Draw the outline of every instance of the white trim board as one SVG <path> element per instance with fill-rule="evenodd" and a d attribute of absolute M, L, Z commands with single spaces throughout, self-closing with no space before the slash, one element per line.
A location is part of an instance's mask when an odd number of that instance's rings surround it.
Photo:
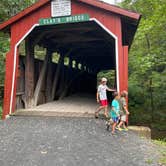
<path fill-rule="evenodd" d="M 13 101 L 14 89 L 15 80 L 16 70 L 16 62 L 17 52 L 17 48 L 22 41 L 31 33 L 29 32 L 32 32 L 35 27 L 39 26 L 39 24 L 34 24 L 29 30 L 16 44 L 14 48 L 14 60 L 13 71 L 12 82 L 12 86 L 10 100 L 10 107 L 9 114 L 13 113 L 12 112 L 12 105 Z M 117 88 L 118 93 L 119 91 L 119 65 L 118 61 L 119 63 L 118 59 L 119 55 L 118 57 L 118 40 L 117 36 L 104 26 L 101 22 L 94 18 L 90 18 L 90 21 L 94 21 L 101 27 L 109 34 L 115 39 L 115 46 L 116 62 L 116 76 Z"/>
<path fill-rule="evenodd" d="M 118 46 L 118 37 L 107 28 L 99 21 L 95 18 L 90 18 L 90 21 L 94 21 L 101 27 L 110 35 L 115 39 L 115 52 L 116 56 L 115 54 L 116 58 L 116 77 L 117 89 L 118 93 L 120 91 L 119 86 L 119 61 Z"/>
<path fill-rule="evenodd" d="M 9 114 L 13 113 L 12 112 L 12 105 L 13 101 L 14 89 L 15 80 L 16 72 L 16 62 L 17 52 L 17 48 L 22 41 L 30 34 L 30 31 L 31 33 L 33 29 L 37 26 L 39 26 L 39 24 L 34 24 L 29 30 L 16 44 L 14 48 L 14 59 L 13 63 L 14 61 L 13 69 L 12 84 L 11 92 L 10 101 Z"/>

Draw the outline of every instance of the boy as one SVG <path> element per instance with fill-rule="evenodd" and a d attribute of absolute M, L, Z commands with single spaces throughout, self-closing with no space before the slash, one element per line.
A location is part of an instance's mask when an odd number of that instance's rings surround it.
<path fill-rule="evenodd" d="M 107 81 L 107 79 L 103 77 L 101 80 L 101 83 L 98 87 L 96 97 L 98 104 L 100 101 L 101 106 L 99 107 L 95 113 L 95 118 L 98 118 L 99 113 L 103 108 L 104 110 L 104 114 L 107 118 L 108 116 L 108 104 L 106 90 L 111 91 L 116 91 L 107 87 L 109 86 L 106 85 Z"/>
<path fill-rule="evenodd" d="M 112 101 L 110 113 L 110 117 L 111 117 L 113 121 L 112 126 L 112 134 L 114 134 L 116 125 L 117 125 L 120 118 L 120 113 L 119 115 L 120 109 L 119 102 L 118 101 L 120 97 L 118 92 L 114 92 L 114 100 Z M 108 122 L 106 123 L 107 127 L 107 130 L 109 130 L 110 122 Z"/>
<path fill-rule="evenodd" d="M 122 91 L 121 96 L 119 101 L 120 107 L 120 115 L 121 117 L 120 122 L 117 127 L 119 127 L 117 129 L 121 131 L 122 130 L 121 126 L 123 125 L 124 130 L 127 131 L 128 131 L 128 130 L 125 124 L 126 120 L 126 115 L 129 115 L 128 108 L 127 110 L 126 98 L 128 94 L 128 92 L 126 91 Z"/>

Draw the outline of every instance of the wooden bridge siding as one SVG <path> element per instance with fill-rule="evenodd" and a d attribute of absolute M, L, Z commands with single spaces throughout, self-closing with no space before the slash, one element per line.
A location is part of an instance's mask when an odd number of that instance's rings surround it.
<path fill-rule="evenodd" d="M 60 75 L 58 79 L 57 85 L 58 89 L 57 93 L 53 94 L 55 95 L 53 99 L 51 99 L 52 86 L 50 86 L 49 87 L 47 78 L 49 75 L 49 85 L 53 81 L 58 64 L 52 63 L 54 62 L 50 61 L 46 62 L 49 64 L 47 68 L 47 72 L 44 76 L 44 81 L 42 82 L 41 89 L 39 92 L 39 97 L 37 102 L 38 104 L 42 104 L 47 102 L 49 96 L 49 101 L 53 101 L 55 97 L 56 99 L 59 98 L 61 99 L 67 95 L 71 93 L 78 92 L 82 92 L 87 91 L 87 87 L 89 87 L 90 92 L 94 92 L 96 88 L 95 89 L 96 81 L 96 77 L 97 75 L 92 73 L 88 73 L 85 71 L 77 68 L 75 69 L 72 68 L 72 70 L 69 75 L 68 73 L 69 69 L 69 66 L 63 66 L 64 73 L 65 75 L 64 76 Z M 29 87 L 31 90 L 31 86 L 32 85 L 28 86 L 25 84 L 22 85 L 23 80 L 26 80 L 25 76 L 29 78 L 29 73 L 28 75 L 24 75 L 25 71 L 23 67 L 19 69 L 19 75 L 17 78 L 17 89 L 17 94 L 20 94 L 23 92 L 22 96 L 20 95 L 19 100 L 17 100 L 16 106 L 19 108 L 23 108 L 21 103 L 21 105 L 18 104 L 23 102 L 25 106 L 25 108 L 29 108 L 35 105 L 32 105 L 34 104 L 28 106 L 26 105 L 28 101 L 27 100 L 26 87 L 28 92 Z M 34 71 L 35 75 L 35 76 L 32 74 L 36 83 L 34 85 L 34 89 L 35 89 L 37 85 L 37 81 L 39 80 L 39 75 L 42 69 L 42 67 L 44 63 L 44 61 L 39 60 L 35 59 Z M 26 61 L 27 57 L 20 56 L 20 67 L 22 62 L 26 63 Z M 67 78 L 69 79 L 63 84 L 62 84 L 61 80 Z M 34 98 L 34 91 L 31 97 L 32 103 L 33 103 Z M 49 70 L 54 73 L 48 73 L 48 69 Z M 75 76 L 79 75 L 78 80 Z M 49 92 L 47 91 L 48 87 L 50 88 Z M 72 80 L 75 79 L 74 81 Z M 63 92 L 66 91 L 65 93 Z"/>
<path fill-rule="evenodd" d="M 22 19 L 21 19 L 12 25 L 11 26 L 11 34 L 10 38 L 11 38 L 10 46 L 10 50 L 7 54 L 6 59 L 6 68 L 5 83 L 4 96 L 3 113 L 2 117 L 4 120 L 7 114 L 8 116 L 10 109 L 10 99 L 12 87 L 12 80 L 11 82 L 13 75 L 14 55 L 14 50 L 16 43 L 18 43 L 21 38 L 27 33 L 34 24 L 38 23 L 38 21 L 40 18 L 44 18 L 51 17 L 51 8 L 50 4 L 46 4 L 46 5 L 37 10 L 37 13 L 36 11 L 29 15 L 28 15 Z M 15 104 L 17 81 L 17 77 L 15 74 L 14 87 L 14 92 L 12 106 L 12 112 L 14 112 L 15 108 Z M 18 47 L 17 49 L 17 57 L 16 72 L 17 74 L 18 66 Z"/>

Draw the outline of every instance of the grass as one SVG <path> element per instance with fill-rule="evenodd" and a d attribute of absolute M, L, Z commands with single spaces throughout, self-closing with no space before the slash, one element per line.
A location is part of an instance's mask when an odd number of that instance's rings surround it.
<path fill-rule="evenodd" d="M 160 155 L 159 162 L 160 165 L 165 166 L 166 166 L 166 138 L 162 139 L 154 140 L 152 142 L 158 146 Z"/>
<path fill-rule="evenodd" d="M 152 159 L 147 159 L 146 162 L 148 164 L 152 164 L 153 163 Z"/>
<path fill-rule="evenodd" d="M 2 106 L 0 104 L 0 120 L 2 116 Z"/>

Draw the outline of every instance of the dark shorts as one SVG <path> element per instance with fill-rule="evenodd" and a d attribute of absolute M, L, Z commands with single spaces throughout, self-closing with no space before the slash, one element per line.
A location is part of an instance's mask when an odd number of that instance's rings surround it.
<path fill-rule="evenodd" d="M 113 117 L 112 119 L 114 123 L 118 123 L 119 119 L 118 117 Z"/>
<path fill-rule="evenodd" d="M 108 105 L 108 101 L 106 100 L 100 100 L 101 107 L 102 106 L 107 106 Z"/>

